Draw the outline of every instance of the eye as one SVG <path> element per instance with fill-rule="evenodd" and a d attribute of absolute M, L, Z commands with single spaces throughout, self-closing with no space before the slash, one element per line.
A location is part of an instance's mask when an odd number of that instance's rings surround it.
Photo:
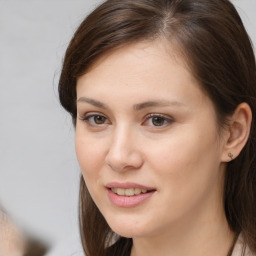
<path fill-rule="evenodd" d="M 147 116 L 146 115 L 146 119 L 143 123 L 143 125 L 146 125 L 158 127 L 162 127 L 167 125 L 173 123 L 173 119 L 170 117 L 160 114 L 151 114 Z"/>
<path fill-rule="evenodd" d="M 157 117 L 152 117 L 152 121 L 151 121 L 154 126 L 163 126 L 165 124 L 166 120 L 162 117 L 156 116 Z"/>
<path fill-rule="evenodd" d="M 95 124 L 100 125 L 105 123 L 107 119 L 103 116 L 97 115 L 93 116 L 89 119 L 92 119 Z"/>
<path fill-rule="evenodd" d="M 100 126 L 105 124 L 109 124 L 109 123 L 108 119 L 104 116 L 99 114 L 87 114 L 82 118 L 81 119 L 81 120 L 86 122 L 88 125 L 95 126 Z"/>

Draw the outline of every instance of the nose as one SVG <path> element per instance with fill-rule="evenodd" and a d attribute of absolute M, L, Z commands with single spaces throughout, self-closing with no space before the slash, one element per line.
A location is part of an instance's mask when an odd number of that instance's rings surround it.
<path fill-rule="evenodd" d="M 140 150 L 140 145 L 135 133 L 131 131 L 132 130 L 124 127 L 113 132 L 110 143 L 109 149 L 106 156 L 106 163 L 112 170 L 120 172 L 130 170 L 135 170 L 140 168 L 143 164 L 143 159 L 142 154 Z"/>

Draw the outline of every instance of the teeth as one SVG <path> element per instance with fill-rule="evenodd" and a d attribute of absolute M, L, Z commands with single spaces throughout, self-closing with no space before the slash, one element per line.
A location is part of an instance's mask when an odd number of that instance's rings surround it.
<path fill-rule="evenodd" d="M 135 195 L 137 195 L 141 194 L 142 191 L 140 190 L 142 189 L 136 188 L 134 190 Z"/>
<path fill-rule="evenodd" d="M 128 196 L 134 196 L 135 193 L 133 188 L 129 188 L 131 189 L 125 189 L 125 195 Z"/>
<path fill-rule="evenodd" d="M 125 195 L 125 189 L 119 188 L 117 188 L 117 192 L 116 193 L 121 196 Z"/>
<path fill-rule="evenodd" d="M 127 189 L 119 188 L 111 188 L 112 191 L 116 194 L 122 196 L 131 196 L 138 195 L 142 193 L 147 193 L 147 190 L 138 188 L 131 188 Z"/>

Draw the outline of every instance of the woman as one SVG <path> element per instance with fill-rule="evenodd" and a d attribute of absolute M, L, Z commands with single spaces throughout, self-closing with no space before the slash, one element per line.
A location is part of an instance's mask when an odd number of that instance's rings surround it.
<path fill-rule="evenodd" d="M 85 19 L 77 30 L 67 50 L 59 83 L 59 95 L 62 106 L 71 114 L 76 130 L 76 151 L 82 174 L 80 190 L 80 224 L 83 247 L 87 256 L 110 255 L 142 256 L 147 255 L 175 256 L 184 255 L 209 255 L 256 255 L 256 176 L 255 153 L 256 72 L 255 59 L 250 41 L 240 18 L 233 5 L 227 0 L 110 0 L 103 3 Z"/>

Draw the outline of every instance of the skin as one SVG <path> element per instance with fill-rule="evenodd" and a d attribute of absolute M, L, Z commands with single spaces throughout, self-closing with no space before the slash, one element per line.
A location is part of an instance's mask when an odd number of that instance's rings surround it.
<path fill-rule="evenodd" d="M 222 202 L 223 188 L 223 178 L 226 162 L 230 160 L 227 150 L 231 150 L 231 134 L 241 134 L 224 130 L 220 135 L 216 120 L 216 114 L 212 101 L 203 92 L 183 61 L 175 51 L 160 41 L 135 43 L 110 52 L 99 59 L 86 74 L 80 77 L 77 82 L 77 104 L 78 116 L 76 126 L 76 151 L 81 170 L 90 194 L 111 228 L 120 235 L 133 238 L 132 256 L 156 255 L 167 256 L 227 255 L 233 237 L 226 220 Z M 132 182 L 155 188 L 156 192 L 148 199 L 138 206 L 129 208 L 117 207 L 108 199 L 106 185 L 110 182 Z M 156 104 L 137 105 L 151 101 L 158 103 Z M 151 115 L 162 115 L 157 121 Z M 95 120 L 95 115 L 101 115 L 100 119 Z"/>
<path fill-rule="evenodd" d="M 9 256 L 23 256 L 25 252 L 25 242 L 17 228 L 15 226 L 7 216 L 0 209 L 0 255 Z"/>

